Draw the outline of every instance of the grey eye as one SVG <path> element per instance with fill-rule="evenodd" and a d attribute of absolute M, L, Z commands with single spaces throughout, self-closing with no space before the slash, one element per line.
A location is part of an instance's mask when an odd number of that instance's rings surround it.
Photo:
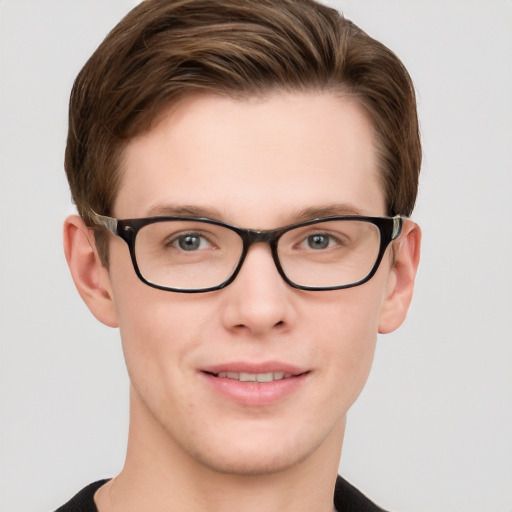
<path fill-rule="evenodd" d="M 198 249 L 201 245 L 201 237 L 197 235 L 193 234 L 189 234 L 181 236 L 177 239 L 177 243 L 179 248 L 185 251 L 193 251 Z"/>
<path fill-rule="evenodd" d="M 308 246 L 312 249 L 324 249 L 328 247 L 330 242 L 330 237 L 325 235 L 317 234 L 316 235 L 312 235 L 307 238 L 307 242 Z"/>

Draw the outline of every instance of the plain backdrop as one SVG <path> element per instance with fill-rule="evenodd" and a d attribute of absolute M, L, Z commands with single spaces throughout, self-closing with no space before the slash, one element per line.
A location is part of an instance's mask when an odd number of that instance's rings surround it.
<path fill-rule="evenodd" d="M 400 56 L 412 74 L 417 89 L 425 155 L 415 219 L 421 224 L 425 236 L 415 298 L 406 324 L 398 332 L 380 338 L 372 375 L 362 395 L 350 413 L 340 472 L 382 506 L 400 512 L 512 512 L 512 2 L 503 0 L 345 0 L 329 2 Z M 68 97 L 74 77 L 107 32 L 137 2 L 125 0 L 0 0 L 0 512 L 51 511 L 92 480 L 114 475 L 122 466 L 127 434 L 127 379 L 117 331 L 98 324 L 82 303 L 69 277 L 61 246 L 61 221 L 73 210 L 63 169 Z"/>

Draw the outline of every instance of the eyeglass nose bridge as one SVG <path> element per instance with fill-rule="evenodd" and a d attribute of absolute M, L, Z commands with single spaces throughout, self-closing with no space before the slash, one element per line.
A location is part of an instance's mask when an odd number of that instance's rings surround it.
<path fill-rule="evenodd" d="M 246 259 L 246 257 L 251 247 L 256 244 L 261 243 L 269 246 L 271 251 L 272 258 L 279 274 L 286 282 L 290 282 L 285 275 L 278 257 L 277 244 L 278 240 L 285 230 L 281 229 L 273 230 L 259 230 L 238 228 L 236 231 L 242 239 L 243 245 L 242 253 L 237 266 L 230 278 L 226 284 L 231 283 L 236 277 L 240 271 Z"/>
<path fill-rule="evenodd" d="M 248 249 L 253 245 L 257 243 L 263 243 L 268 244 L 272 247 L 277 240 L 280 234 L 281 230 L 263 230 L 243 229 L 239 229 L 238 232 L 242 239 L 244 244 L 244 248 Z"/>

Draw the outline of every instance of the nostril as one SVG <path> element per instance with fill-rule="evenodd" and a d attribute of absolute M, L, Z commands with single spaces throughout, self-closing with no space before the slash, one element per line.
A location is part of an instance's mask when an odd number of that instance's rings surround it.
<path fill-rule="evenodd" d="M 250 326 L 246 324 L 242 323 L 235 325 L 232 327 L 236 330 L 239 330 L 250 329 Z M 285 325 L 285 322 L 281 320 L 274 324 L 274 327 L 280 327 Z"/>

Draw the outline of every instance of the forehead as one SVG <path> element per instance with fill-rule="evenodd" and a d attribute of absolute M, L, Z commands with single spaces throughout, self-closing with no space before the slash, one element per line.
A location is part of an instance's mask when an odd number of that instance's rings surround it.
<path fill-rule="evenodd" d="M 203 95 L 187 98 L 169 109 L 154 128 L 130 142 L 125 150 L 121 172 L 122 179 L 114 210 L 115 215 L 121 218 L 147 216 L 169 208 L 194 207 L 210 210 L 223 220 L 254 227 L 270 227 L 293 219 L 294 212 L 337 205 L 355 213 L 381 215 L 385 212 L 383 195 L 378 177 L 374 136 L 371 124 L 358 104 L 351 99 L 324 93 L 276 93 L 263 99 L 236 100 L 218 95 Z"/>

